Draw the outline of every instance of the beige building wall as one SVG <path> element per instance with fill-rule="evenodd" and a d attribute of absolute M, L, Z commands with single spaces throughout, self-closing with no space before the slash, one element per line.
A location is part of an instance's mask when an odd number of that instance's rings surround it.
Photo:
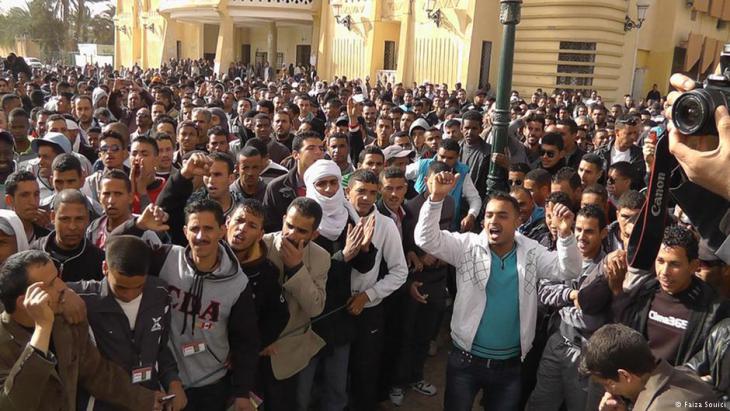
<path fill-rule="evenodd" d="M 409 86 L 416 80 L 453 84 L 460 81 L 468 90 L 474 90 L 486 82 L 496 89 L 503 26 L 499 22 L 499 0 L 436 0 L 433 4 L 441 13 L 440 26 L 429 18 L 425 9 L 427 0 L 314 0 L 311 4 L 311 22 L 256 18 L 235 22 L 232 29 L 219 36 L 219 21 L 232 21 L 227 8 L 237 6 L 241 17 L 240 7 L 250 1 L 252 15 L 260 11 L 260 5 L 251 0 L 117 0 L 115 65 L 155 67 L 172 57 L 195 58 L 221 50 L 234 60 L 241 59 L 241 44 L 251 44 L 250 61 L 255 62 L 256 52 L 268 52 L 268 32 L 271 20 L 277 22 L 277 49 L 286 64 L 295 62 L 298 44 L 310 44 L 320 78 L 331 79 L 336 75 L 358 78 L 386 75 Z M 722 44 L 730 39 L 730 0 L 648 0 L 650 7 L 642 29 L 624 30 L 625 17 L 637 20 L 637 0 L 523 0 L 521 21 L 516 36 L 513 87 L 525 95 L 540 87 L 549 92 L 557 88 L 597 90 L 608 103 L 619 101 L 626 92 L 642 98 L 655 82 L 662 93 L 668 92 L 668 79 L 673 69 L 701 78 L 715 67 Z M 395 72 L 385 72 L 385 42 L 395 42 Z M 200 19 L 195 13 L 185 21 L 170 19 L 170 8 L 177 10 L 202 10 Z M 333 4 L 341 4 L 340 17 L 351 16 L 350 29 L 335 21 Z M 271 0 L 274 12 L 287 10 L 284 0 Z M 219 38 L 226 38 L 226 44 L 219 44 Z"/>

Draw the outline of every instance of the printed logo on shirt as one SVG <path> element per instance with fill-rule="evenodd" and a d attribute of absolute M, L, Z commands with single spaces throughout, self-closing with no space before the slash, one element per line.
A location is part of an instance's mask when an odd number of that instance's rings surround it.
<path fill-rule="evenodd" d="M 152 317 L 153 325 L 150 330 L 150 332 L 160 331 L 162 330 L 162 326 L 161 323 L 162 317 Z"/>
<path fill-rule="evenodd" d="M 678 329 L 682 330 L 686 330 L 689 321 L 671 316 L 665 316 L 660 314 L 653 310 L 650 310 L 649 315 L 649 319 L 662 324 Z"/>
<path fill-rule="evenodd" d="M 220 313 L 220 302 L 213 300 L 208 301 L 206 307 L 201 304 L 197 305 L 201 309 L 201 312 L 193 313 L 193 307 L 197 306 L 193 303 L 194 299 L 198 298 L 174 286 L 169 286 L 172 308 L 183 313 L 191 314 L 195 314 L 202 320 L 213 322 L 218 322 Z"/>

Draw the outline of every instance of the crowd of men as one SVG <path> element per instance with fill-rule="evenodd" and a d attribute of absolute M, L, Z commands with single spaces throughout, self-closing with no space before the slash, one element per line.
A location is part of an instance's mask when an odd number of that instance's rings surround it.
<path fill-rule="evenodd" d="M 0 213 L 0 373 L 2 410 L 145 409 L 198 410 L 375 410 L 383 400 L 406 405 L 411 395 L 436 396 L 438 387 L 424 378 L 424 363 L 440 349 L 448 349 L 443 409 L 471 410 L 478 397 L 486 410 L 611 410 L 722 409 L 730 388 L 728 356 L 730 270 L 676 203 L 651 270 L 629 266 L 628 243 L 643 205 L 658 141 L 668 123 L 666 108 L 672 104 L 654 88 L 645 99 L 607 103 L 595 92 L 537 90 L 527 97 L 513 91 L 506 151 L 492 151 L 494 99 L 488 89 L 466 90 L 459 84 L 373 84 L 369 78 L 322 80 L 309 70 L 283 71 L 276 82 L 233 64 L 226 75 L 214 75 L 210 62 L 171 60 L 158 69 L 58 66 L 30 72 L 13 55 L 0 82 L 0 177 L 4 199 Z M 486 194 L 490 166 L 504 169 L 510 191 Z M 443 348 L 437 343 L 439 331 L 448 325 L 451 341 Z"/>

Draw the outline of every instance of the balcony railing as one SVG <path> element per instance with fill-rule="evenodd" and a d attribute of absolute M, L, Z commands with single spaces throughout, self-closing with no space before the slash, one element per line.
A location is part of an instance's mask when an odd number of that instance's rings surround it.
<path fill-rule="evenodd" d="M 378 70 L 376 74 L 376 78 L 378 83 L 384 85 L 388 83 L 395 84 L 396 82 L 396 78 L 397 70 Z"/>

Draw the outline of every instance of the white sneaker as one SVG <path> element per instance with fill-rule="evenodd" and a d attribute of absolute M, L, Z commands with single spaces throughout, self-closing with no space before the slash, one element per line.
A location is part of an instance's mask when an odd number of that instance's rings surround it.
<path fill-rule="evenodd" d="M 400 406 L 404 400 L 405 392 L 402 388 L 394 387 L 390 389 L 389 397 L 391 402 L 396 406 Z"/>
<path fill-rule="evenodd" d="M 421 394 L 428 396 L 432 396 L 436 395 L 437 391 L 436 387 L 432 384 L 424 380 L 411 384 L 411 388 L 415 391 Z"/>

